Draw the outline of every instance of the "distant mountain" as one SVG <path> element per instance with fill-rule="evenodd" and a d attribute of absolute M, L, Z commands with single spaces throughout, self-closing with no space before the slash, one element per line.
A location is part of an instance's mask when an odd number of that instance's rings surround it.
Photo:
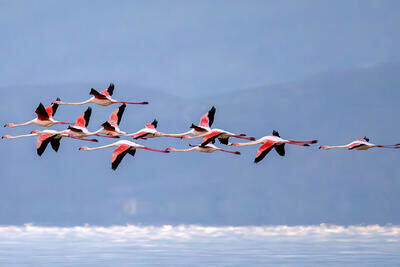
<path fill-rule="evenodd" d="M 159 121 L 159 130 L 165 132 L 183 132 L 213 105 L 217 108 L 214 127 L 258 137 L 269 134 L 274 129 L 278 130 L 283 138 L 300 140 L 319 139 L 320 143 L 311 147 L 287 146 L 287 157 L 281 158 L 273 151 L 259 164 L 252 163 L 258 146 L 241 148 L 242 156 L 219 153 L 171 153 L 166 155 L 139 150 L 134 159 L 127 157 L 115 173 L 110 167 L 112 149 L 89 152 L 77 151 L 82 142 L 64 139 L 58 154 L 48 150 L 40 159 L 35 153 L 34 139 L 2 140 L 0 158 L 2 174 L 0 180 L 0 224 L 18 224 L 29 222 L 40 224 L 74 225 L 87 223 L 101 225 L 133 223 L 154 224 L 179 224 L 184 223 L 220 225 L 277 224 L 318 224 L 323 222 L 341 224 L 400 224 L 400 209 L 397 204 L 400 200 L 400 168 L 398 164 L 400 151 L 374 149 L 367 152 L 338 150 L 326 151 L 317 150 L 320 144 L 345 144 L 366 134 L 373 143 L 391 144 L 400 142 L 400 127 L 398 122 L 400 91 L 400 62 L 390 64 L 340 71 L 327 72 L 302 81 L 237 91 L 227 94 L 191 99 L 178 98 L 155 90 L 125 85 L 117 86 L 114 95 L 115 99 L 151 101 L 149 106 L 128 106 L 120 127 L 132 133 L 156 117 Z M 39 101 L 49 102 L 58 96 L 67 102 L 87 99 L 90 86 L 77 84 L 56 86 L 3 88 L 0 102 L 1 122 L 25 121 L 33 117 L 35 107 Z M 182 140 L 163 138 L 137 142 L 156 148 L 171 146 L 186 148 L 188 143 L 197 143 L 201 140 Z M 89 128 L 96 130 L 116 106 L 102 107 L 92 105 L 94 112 Z M 84 110 L 84 106 L 61 106 L 55 118 L 71 121 Z M 31 131 L 34 127 L 16 129 L 3 128 L 1 134 L 18 134 Z M 111 140 L 101 140 L 100 144 L 106 144 Z M 107 84 L 95 84 L 101 88 Z"/>

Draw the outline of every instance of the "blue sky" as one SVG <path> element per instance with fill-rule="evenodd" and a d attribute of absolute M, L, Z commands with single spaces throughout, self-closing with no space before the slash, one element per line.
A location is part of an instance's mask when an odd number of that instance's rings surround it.
<path fill-rule="evenodd" d="M 71 1 L 65 2 L 43 1 L 0 1 L 0 31 L 3 40 L 0 45 L 0 78 L 3 85 L 21 85 L 87 82 L 107 82 L 111 80 L 165 91 L 180 96 L 196 96 L 300 79 L 321 71 L 376 64 L 400 59 L 397 49 L 400 43 L 397 11 L 400 4 L 396 1 L 315 1 L 173 1 Z"/>
<path fill-rule="evenodd" d="M 234 132 L 244 132 L 258 138 L 278 129 L 284 139 L 319 139 L 321 144 L 345 144 L 366 134 L 373 143 L 398 143 L 399 125 L 393 122 L 399 112 L 400 43 L 398 1 L 142 1 L 67 1 L 0 1 L 0 78 L 1 82 L 0 122 L 23 122 L 33 118 L 35 109 L 39 102 L 47 104 L 59 97 L 66 102 L 87 100 L 90 87 L 101 89 L 114 82 L 116 99 L 150 101 L 148 106 L 129 106 L 120 125 L 123 130 L 134 132 L 155 118 L 159 119 L 159 130 L 166 132 L 183 132 L 213 105 L 217 107 L 215 126 Z M 257 147 L 243 148 L 241 157 L 233 155 L 190 153 L 165 155 L 142 151 L 122 162 L 117 172 L 110 169 L 111 150 L 88 152 L 78 151 L 78 147 L 87 144 L 72 140 L 63 140 L 59 153 L 49 150 L 40 158 L 35 153 L 36 139 L 2 140 L 0 156 L 0 224 L 18 224 L 32 222 L 43 225 L 74 225 L 87 223 L 99 225 L 126 224 L 195 224 L 214 225 L 317 224 L 325 222 L 339 224 L 400 223 L 399 196 L 400 184 L 399 151 L 321 151 L 315 146 L 309 148 L 287 147 L 287 157 L 281 158 L 273 153 L 259 165 L 252 163 Z M 116 107 L 92 106 L 94 112 L 88 129 L 96 131 Z M 186 148 L 189 142 L 169 139 L 154 139 L 140 142 L 155 148 L 175 147 Z M 59 120 L 72 121 L 88 107 L 61 106 L 56 116 Z M 14 135 L 28 133 L 38 127 L 2 128 L 0 134 Z M 98 144 L 108 144 L 108 138 Z"/>

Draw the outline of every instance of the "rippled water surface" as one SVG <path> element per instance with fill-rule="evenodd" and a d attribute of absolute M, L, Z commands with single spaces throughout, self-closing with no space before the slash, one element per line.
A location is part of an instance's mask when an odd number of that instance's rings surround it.
<path fill-rule="evenodd" d="M 321 265 L 352 266 L 356 265 L 389 266 L 400 264 L 400 226 L 351 226 L 347 227 L 328 225 L 306 226 L 223 227 L 189 226 L 124 226 L 102 227 L 89 226 L 77 227 L 42 227 L 27 224 L 23 226 L 0 226 L 0 265 L 5 266 L 123 266 L 131 265 L 166 266 L 210 265 L 229 266 L 260 266 L 268 264 L 275 264 L 299 266 Z"/>

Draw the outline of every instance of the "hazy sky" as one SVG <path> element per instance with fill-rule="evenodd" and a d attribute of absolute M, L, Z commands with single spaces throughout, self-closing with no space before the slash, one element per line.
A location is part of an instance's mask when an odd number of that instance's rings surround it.
<path fill-rule="evenodd" d="M 244 133 L 258 138 L 271 133 L 275 128 L 287 139 L 319 139 L 321 144 L 345 144 L 366 134 L 375 143 L 391 144 L 399 143 L 400 56 L 399 1 L 111 1 L 0 1 L 0 123 L 23 122 L 33 119 L 36 106 L 41 102 L 46 105 L 58 97 L 65 101 L 82 101 L 88 99 L 90 87 L 101 89 L 113 81 L 116 85 L 114 97 L 121 100 L 150 101 L 150 106 L 127 106 L 120 128 L 128 132 L 136 131 L 155 118 L 159 119 L 159 130 L 166 132 L 184 132 L 214 104 L 217 108 L 214 126 L 236 133 Z M 58 154 L 49 148 L 40 158 L 35 154 L 36 138 L 0 141 L 0 224 L 19 224 L 29 222 L 47 225 L 74 225 L 87 223 L 99 225 L 126 224 L 194 224 L 215 225 L 318 224 L 322 223 L 351 224 L 400 224 L 400 183 L 399 150 L 345 151 L 320 151 L 317 145 L 306 148 L 289 145 L 286 158 L 273 152 L 258 165 L 253 162 L 257 147 L 243 147 L 241 156 L 224 153 L 178 153 L 162 154 L 139 150 L 134 159 L 128 155 L 115 173 L 110 167 L 112 149 L 91 152 L 77 151 L 80 145 L 95 145 L 73 140 L 63 140 Z M 197 144 L 199 140 L 156 139 L 137 142 L 160 150 L 167 147 L 188 148 L 188 143 Z M 91 105 L 93 109 L 89 130 L 96 131 L 117 106 L 102 107 Z M 88 106 L 61 106 L 55 116 L 57 120 L 74 121 Z M 17 128 L 1 128 L 0 134 L 18 135 L 27 133 L 40 127 L 30 126 Z M 99 146 L 110 143 L 109 139 L 100 139 Z M 60 125 L 52 128 L 59 130 L 66 128 Z"/>
<path fill-rule="evenodd" d="M 0 0 L 0 31 L 2 40 L 0 44 L 0 79 L 3 85 L 27 85 L 84 82 L 102 82 L 115 81 L 159 89 L 178 95 L 191 96 L 214 92 L 220 92 L 298 79 L 323 70 L 367 65 L 400 59 L 398 51 L 400 40 L 398 28 L 400 3 L 395 0 L 334 1 L 320 0 L 292 1 L 91 1 L 10 1 Z"/>

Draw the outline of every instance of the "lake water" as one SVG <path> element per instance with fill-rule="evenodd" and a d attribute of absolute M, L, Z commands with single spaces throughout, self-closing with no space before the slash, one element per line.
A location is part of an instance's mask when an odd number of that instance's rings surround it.
<path fill-rule="evenodd" d="M 0 266 L 7 266 L 161 266 L 264 266 L 268 264 L 275 264 L 287 266 L 387 266 L 400 265 L 400 226 L 337 226 L 333 225 L 299 226 L 277 226 L 219 227 L 190 225 L 172 226 L 135 226 L 131 225 L 106 227 L 89 226 L 75 227 L 44 227 L 27 224 L 22 226 L 0 226 Z"/>

